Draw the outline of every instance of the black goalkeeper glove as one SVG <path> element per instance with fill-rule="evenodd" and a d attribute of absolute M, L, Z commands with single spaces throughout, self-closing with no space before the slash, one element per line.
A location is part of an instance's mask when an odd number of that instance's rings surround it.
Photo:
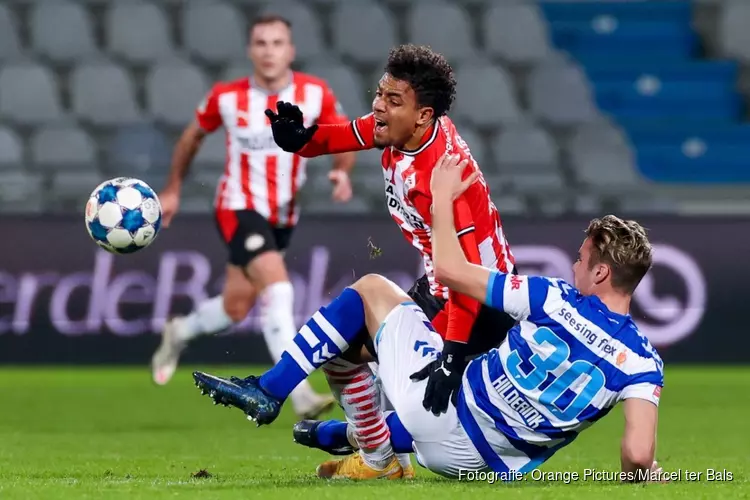
<path fill-rule="evenodd" d="M 319 126 L 313 124 L 310 128 L 305 128 L 303 118 L 303 114 L 299 107 L 293 104 L 282 101 L 277 102 L 277 113 L 270 109 L 266 109 L 265 113 L 270 121 L 274 140 L 279 147 L 286 152 L 295 153 L 304 147 L 311 139 Z"/>
<path fill-rule="evenodd" d="M 428 379 L 423 405 L 426 410 L 431 412 L 436 416 L 447 412 L 449 401 L 456 405 L 458 393 L 462 380 L 462 376 L 465 368 L 466 344 L 446 340 L 442 355 L 421 370 L 411 375 L 411 380 L 418 381 Z"/>

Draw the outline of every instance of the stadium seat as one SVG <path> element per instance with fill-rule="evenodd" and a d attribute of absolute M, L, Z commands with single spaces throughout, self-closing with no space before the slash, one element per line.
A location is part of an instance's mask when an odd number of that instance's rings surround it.
<path fill-rule="evenodd" d="M 505 70 L 486 61 L 479 60 L 462 64 L 456 69 L 457 95 L 451 114 L 456 120 L 470 123 L 478 127 L 491 127 L 501 124 L 518 122 L 521 118 L 522 114 L 516 99 L 514 86 L 510 77 Z"/>
<path fill-rule="evenodd" d="M 22 168 L 24 161 L 24 149 L 23 142 L 17 133 L 8 127 L 0 126 L 0 171 L 5 170 L 13 170 Z"/>
<path fill-rule="evenodd" d="M 249 78 L 253 70 L 252 64 L 246 57 L 244 60 L 240 60 L 233 62 L 231 62 L 225 66 L 220 76 L 220 80 L 225 82 L 237 80 L 243 78 Z"/>
<path fill-rule="evenodd" d="M 195 195 L 187 192 L 181 197 L 180 204 L 180 212 L 187 214 L 208 214 L 213 212 L 213 197 L 208 197 L 203 193 Z"/>
<path fill-rule="evenodd" d="M 575 3 L 541 2 L 541 8 L 550 23 L 552 40 L 560 48 L 578 57 L 618 57 L 628 55 L 646 54 L 650 58 L 690 58 L 698 47 L 698 38 L 691 28 L 691 2 L 583 2 Z"/>
<path fill-rule="evenodd" d="M 359 74 L 347 66 L 328 59 L 320 61 L 311 61 L 303 67 L 304 71 L 325 80 L 334 92 L 344 110 L 347 116 L 354 117 L 361 116 L 369 112 L 368 106 L 364 103 L 363 94 L 364 85 Z"/>
<path fill-rule="evenodd" d="M 593 101 L 589 84 L 584 74 L 577 66 L 558 60 L 550 60 L 543 63 L 532 70 L 529 78 L 528 87 L 530 110 L 534 117 L 547 122 L 553 125 L 566 126 L 592 121 L 597 117 L 598 113 Z"/>
<path fill-rule="evenodd" d="M 169 126 L 182 128 L 193 120 L 196 108 L 210 88 L 210 82 L 199 68 L 186 61 L 177 60 L 164 61 L 152 67 L 147 74 L 145 83 L 146 99 L 151 117 Z"/>
<path fill-rule="evenodd" d="M 116 128 L 107 144 L 105 170 L 122 175 L 139 176 L 146 172 L 159 171 L 165 171 L 169 168 L 172 149 L 172 145 L 161 131 L 149 123 Z"/>
<path fill-rule="evenodd" d="M 473 28 L 467 13 L 464 9 L 456 5 L 435 0 L 419 0 L 413 3 L 407 14 L 406 22 L 408 37 L 407 42 L 426 45 L 445 56 L 450 61 L 455 61 L 476 55 L 474 40 Z"/>
<path fill-rule="evenodd" d="M 0 61 L 7 59 L 16 57 L 21 54 L 21 42 L 18 28 L 19 24 L 17 18 L 7 5 L 0 3 Z"/>
<path fill-rule="evenodd" d="M 105 180 L 101 173 L 95 170 L 85 171 L 66 171 L 64 170 L 53 173 L 48 199 L 47 208 L 52 211 L 65 212 L 82 212 L 85 206 L 87 200 L 93 188 Z"/>
<path fill-rule="evenodd" d="M 480 168 L 487 169 L 492 168 L 488 165 L 492 161 L 487 152 L 487 146 L 485 141 L 481 134 L 476 131 L 470 124 L 455 124 L 460 136 L 468 146 L 472 156 L 477 163 L 479 164 Z"/>
<path fill-rule="evenodd" d="M 358 160 L 357 165 L 352 173 L 352 183 L 354 195 L 364 200 L 367 200 L 378 212 L 387 214 L 387 209 L 385 201 L 385 185 L 383 171 L 382 167 L 367 164 L 361 165 Z M 312 191 L 319 196 L 329 200 L 331 199 L 331 186 L 326 177 L 327 169 L 320 172 L 318 176 L 309 175 L 311 184 L 313 187 Z"/>
<path fill-rule="evenodd" d="M 24 61 L 16 63 L 8 63 L 0 68 L 0 116 L 23 125 L 34 125 L 57 121 L 63 118 L 63 112 L 60 101 L 59 90 L 54 76 L 48 68 L 30 61 Z"/>
<path fill-rule="evenodd" d="M 45 210 L 44 201 L 46 197 L 44 194 L 43 177 L 39 174 L 32 174 L 27 172 L 18 171 L 14 172 L 0 172 L 0 209 L 4 214 L 25 213 L 39 213 Z M 83 199 L 87 198 L 88 192 Z"/>
<path fill-rule="evenodd" d="M 591 216 L 601 216 L 602 210 L 602 200 L 598 195 L 590 193 L 576 193 L 575 198 L 574 196 L 572 210 L 577 214 Z"/>
<path fill-rule="evenodd" d="M 31 138 L 30 145 L 32 162 L 37 167 L 50 170 L 63 169 L 73 170 L 78 169 L 94 169 L 97 163 L 97 151 L 95 142 L 85 131 L 75 126 L 66 125 L 42 127 L 35 131 Z"/>
<path fill-rule="evenodd" d="M 381 0 L 386 4 L 399 8 L 413 5 L 415 2 L 415 0 Z M 422 3 L 427 5 L 434 4 L 445 4 L 448 0 L 416 0 Z"/>
<path fill-rule="evenodd" d="M 724 55 L 742 60 L 744 62 L 750 62 L 750 33 L 747 28 L 750 22 L 750 3 L 736 2 L 725 2 L 721 5 L 721 9 L 718 22 L 719 26 L 719 45 L 721 50 Z"/>
<path fill-rule="evenodd" d="M 35 52 L 56 62 L 67 63 L 77 61 L 82 58 L 92 56 L 97 53 L 93 31 L 92 20 L 82 5 L 68 0 L 61 0 L 53 2 L 39 2 L 31 9 L 30 26 L 32 46 Z"/>
<path fill-rule="evenodd" d="M 554 170 L 558 162 L 558 154 L 557 147 L 553 139 L 545 130 L 530 124 L 521 124 L 516 126 L 505 127 L 491 142 L 494 161 L 500 172 L 509 171 Z"/>
<path fill-rule="evenodd" d="M 185 47 L 190 54 L 210 63 L 221 63 L 246 57 L 247 37 L 246 30 L 242 15 L 234 6 L 228 3 L 216 1 L 191 0 L 185 6 L 182 13 L 182 21 L 183 39 Z"/>
<path fill-rule="evenodd" d="M 656 182 L 676 184 L 717 184 L 750 183 L 750 171 L 747 167 L 747 159 L 750 155 L 750 142 L 725 142 L 720 139 L 713 141 L 697 134 L 681 140 L 669 140 L 658 143 L 637 143 L 635 147 L 639 169 L 644 176 Z"/>
<path fill-rule="evenodd" d="M 196 169 L 206 169 L 222 171 L 226 160 L 226 153 L 227 149 L 226 142 L 226 134 L 223 128 L 221 128 L 204 138 L 203 142 L 194 160 Z"/>
<path fill-rule="evenodd" d="M 170 36 L 171 31 L 165 12 L 155 4 L 149 2 L 137 1 L 128 3 L 118 2 L 113 3 L 106 14 L 105 22 L 108 51 L 133 63 L 148 63 L 171 56 L 175 52 Z"/>
<path fill-rule="evenodd" d="M 738 64 L 733 61 L 683 61 L 677 60 L 659 61 L 647 60 L 616 61 L 592 60 L 583 62 L 585 70 L 594 89 L 598 103 L 602 109 L 626 121 L 647 118 L 680 120 L 689 119 L 705 119 L 726 120 L 736 118 L 741 112 L 740 98 L 735 90 L 736 82 L 739 72 Z"/>
<path fill-rule="evenodd" d="M 672 215 L 678 213 L 679 208 L 676 202 L 662 193 L 653 192 L 639 193 L 627 193 L 616 197 L 618 212 L 628 216 L 655 215 Z"/>
<path fill-rule="evenodd" d="M 628 138 L 620 128 L 607 121 L 599 121 L 579 126 L 563 144 L 564 148 L 569 155 L 575 155 L 593 148 L 626 149 L 631 147 Z"/>
<path fill-rule="evenodd" d="M 221 173 L 217 173 L 214 171 L 203 171 L 196 168 L 185 180 L 183 190 L 184 194 L 187 199 L 192 199 L 192 205 L 191 209 L 195 212 L 210 212 L 213 203 Z"/>
<path fill-rule="evenodd" d="M 396 25 L 389 12 L 377 3 L 364 3 L 353 2 L 339 4 L 334 11 L 332 17 L 333 46 L 337 53 L 360 63 L 371 64 L 382 63 L 386 58 L 391 47 L 397 45 L 395 29 Z"/>
<path fill-rule="evenodd" d="M 490 184 L 491 194 L 493 201 L 501 216 L 513 216 L 526 214 L 528 211 L 528 206 L 522 197 L 516 194 L 504 193 L 500 191 L 496 192 Z"/>
<path fill-rule="evenodd" d="M 594 189 L 601 194 L 622 193 L 627 193 L 641 190 L 645 182 L 638 172 L 635 159 L 631 150 L 624 148 L 593 147 L 575 151 L 571 161 L 575 169 L 578 181 L 585 186 Z"/>
<path fill-rule="evenodd" d="M 741 96 L 734 90 L 735 82 L 732 78 L 715 81 L 708 79 L 685 80 L 666 77 L 662 78 L 656 75 L 645 72 L 630 79 L 594 79 L 592 83 L 597 102 L 601 110 L 623 118 L 639 118 L 704 119 L 725 120 L 738 119 L 743 112 Z"/>
<path fill-rule="evenodd" d="M 135 122 L 141 120 L 141 115 L 135 100 L 135 86 L 131 76 L 123 67 L 106 60 L 99 60 L 80 64 L 73 71 L 70 79 L 72 103 L 73 109 L 77 116 L 98 126 L 110 126 Z"/>
<path fill-rule="evenodd" d="M 655 2 L 647 1 L 622 1 L 600 0 L 596 1 L 586 0 L 561 1 L 557 0 L 547 0 L 539 2 L 543 11 L 549 19 L 562 22 L 586 22 L 595 20 L 599 16 L 605 15 L 615 17 L 619 20 L 630 20 L 679 21 L 689 23 L 692 15 L 690 2 L 674 1 Z"/>
<path fill-rule="evenodd" d="M 307 60 L 325 53 L 322 27 L 318 18 L 309 6 L 302 2 L 287 0 L 275 0 L 260 11 L 264 14 L 280 14 L 287 18 L 292 24 L 293 37 L 296 49 L 296 58 L 298 62 L 303 63 Z"/>
<path fill-rule="evenodd" d="M 559 161 L 557 147 L 553 139 L 546 131 L 531 124 L 524 123 L 519 125 L 506 127 L 491 141 L 494 164 L 497 170 L 497 176 L 503 180 L 505 185 L 519 193 L 561 192 L 565 187 L 565 181 L 562 173 L 558 166 Z"/>
<path fill-rule="evenodd" d="M 547 27 L 536 5 L 522 4 L 512 5 L 500 4 L 491 6 L 483 16 L 483 27 L 487 52 L 492 56 L 501 58 L 510 63 L 525 64 L 537 62 L 545 58 L 550 52 Z"/>

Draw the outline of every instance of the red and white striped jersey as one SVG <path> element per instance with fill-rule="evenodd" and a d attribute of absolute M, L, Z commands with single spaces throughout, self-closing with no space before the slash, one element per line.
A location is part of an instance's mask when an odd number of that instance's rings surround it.
<path fill-rule="evenodd" d="M 387 205 L 391 216 L 409 242 L 420 251 L 432 294 L 447 300 L 449 296 L 449 288 L 435 280 L 432 258 L 431 229 L 432 223 L 431 210 L 432 200 L 430 186 L 432 170 L 440 157 L 447 151 L 468 158 L 472 166 L 478 170 L 478 166 L 467 145 L 458 133 L 453 123 L 446 115 L 437 121 L 420 148 L 414 151 L 402 151 L 395 148 L 388 148 L 382 156 L 385 180 Z M 488 187 L 480 172 L 479 180 L 468 189 L 463 196 L 466 203 L 456 207 L 456 230 L 459 237 L 473 231 L 479 254 L 479 264 L 491 269 L 509 272 L 513 269 L 514 259 L 509 245 L 505 238 L 499 213 L 491 199 Z"/>
<path fill-rule="evenodd" d="M 218 184 L 215 201 L 215 210 L 254 210 L 262 215 L 274 226 L 293 226 L 298 222 L 299 208 L 295 202 L 297 193 L 306 180 L 306 158 L 281 150 L 274 141 L 269 120 L 264 112 L 268 107 L 275 110 L 277 100 L 295 103 L 304 113 L 305 125 L 346 123 L 348 121 L 331 89 L 324 80 L 303 73 L 293 72 L 290 85 L 274 94 L 254 85 L 251 78 L 244 78 L 229 82 L 220 82 L 214 85 L 196 110 L 196 119 L 201 128 L 211 133 L 223 125 L 226 133 L 226 153 L 225 170 Z"/>
<path fill-rule="evenodd" d="M 472 168 L 465 172 L 465 178 L 479 168 L 468 147 L 449 118 L 444 116 L 438 119 L 422 137 L 421 146 L 413 151 L 403 151 L 393 147 L 384 149 L 382 158 L 388 210 L 406 238 L 421 253 L 432 295 L 449 300 L 444 309 L 432 321 L 436 329 L 447 341 L 468 342 L 481 304 L 472 298 L 451 291 L 435 279 L 431 238 L 432 214 L 432 199 L 430 186 L 432 171 L 439 158 L 446 152 L 456 153 L 463 159 L 468 159 Z M 455 222 L 460 244 L 469 262 L 507 273 L 513 270 L 514 258 L 504 235 L 499 214 L 491 198 L 489 188 L 480 173 L 479 181 L 472 184 L 454 204 Z M 346 124 L 320 126 L 307 145 L 298 152 L 306 157 L 376 148 L 374 138 L 375 119 L 372 113 Z"/>
<path fill-rule="evenodd" d="M 432 171 L 438 160 L 446 151 L 459 154 L 463 158 L 468 158 L 474 169 L 479 170 L 467 144 L 460 136 L 450 118 L 443 116 L 426 133 L 419 148 L 413 151 L 402 151 L 394 147 L 386 148 L 381 158 L 385 180 L 386 199 L 389 212 L 409 242 L 420 251 L 433 295 L 448 299 L 449 289 L 435 280 L 432 259 L 431 230 L 432 221 L 431 212 L 432 199 L 430 185 Z M 509 273 L 514 267 L 514 257 L 504 235 L 500 216 L 491 198 L 488 186 L 480 173 L 479 182 L 474 183 L 462 196 L 456 210 L 456 230 L 459 236 L 473 233 L 477 248 L 463 248 L 471 261 L 474 255 L 479 265 Z M 312 140 L 299 153 L 307 157 L 357 150 L 374 148 L 374 115 L 370 114 L 352 121 L 346 126 L 319 128 Z M 471 175 L 468 169 L 465 176 Z"/>

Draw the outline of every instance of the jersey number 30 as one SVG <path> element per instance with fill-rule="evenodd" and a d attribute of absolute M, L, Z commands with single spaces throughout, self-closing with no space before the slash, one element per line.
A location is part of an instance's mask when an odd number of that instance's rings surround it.
<path fill-rule="evenodd" d="M 581 360 L 576 360 L 561 374 L 554 379 L 542 392 L 538 400 L 547 407 L 551 413 L 561 420 L 568 421 L 576 419 L 589 404 L 606 382 L 603 372 L 598 367 L 587 361 Z M 531 391 L 537 389 L 545 380 L 550 372 L 554 371 L 569 359 L 570 351 L 569 346 L 549 328 L 542 327 L 536 330 L 533 337 L 536 342 L 541 345 L 546 343 L 554 347 L 554 351 L 546 358 L 535 352 L 528 360 L 535 368 L 528 373 L 524 373 L 520 367 L 522 360 L 517 350 L 512 351 L 507 360 L 507 371 L 523 389 Z M 588 375 L 588 381 L 579 394 L 564 408 L 560 407 L 556 401 L 583 375 Z"/>

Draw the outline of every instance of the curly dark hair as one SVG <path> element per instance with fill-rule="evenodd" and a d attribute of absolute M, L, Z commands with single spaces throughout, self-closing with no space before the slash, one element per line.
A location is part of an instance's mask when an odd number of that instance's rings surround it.
<path fill-rule="evenodd" d="M 448 112 L 455 98 L 456 90 L 456 83 L 452 68 L 445 57 L 426 46 L 407 44 L 391 49 L 385 71 L 394 78 L 409 83 L 415 93 L 419 105 L 433 107 L 436 119 Z"/>

